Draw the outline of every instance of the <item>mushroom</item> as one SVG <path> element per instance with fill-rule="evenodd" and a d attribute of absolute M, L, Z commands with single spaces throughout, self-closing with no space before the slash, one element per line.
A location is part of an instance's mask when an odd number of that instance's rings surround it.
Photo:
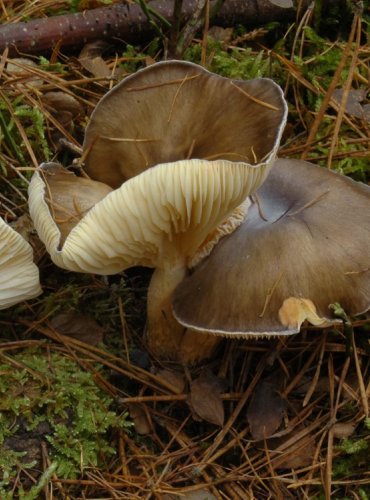
<path fill-rule="evenodd" d="M 154 354 L 167 358 L 181 357 L 178 351 L 184 328 L 173 319 L 171 309 L 171 294 L 187 273 L 188 262 L 198 253 L 205 254 L 222 235 L 233 230 L 244 218 L 249 202 L 246 198 L 261 185 L 273 164 L 286 118 L 286 105 L 279 87 L 272 80 L 234 81 L 213 74 L 194 64 L 173 61 L 153 65 L 126 79 L 106 96 L 96 108 L 88 129 L 84 145 L 87 172 L 93 181 L 71 175 L 67 183 L 75 184 L 73 200 L 61 202 L 61 191 L 68 197 L 70 189 L 60 188 L 57 205 L 67 207 L 68 219 L 76 218 L 77 224 L 63 237 L 57 218 L 53 218 L 55 193 L 58 184 L 55 166 L 43 165 L 33 176 L 29 190 L 30 213 L 38 233 L 56 265 L 70 270 L 108 275 L 139 265 L 155 268 L 148 291 L 148 343 Z M 74 210 L 77 200 L 83 199 L 87 180 L 92 187 L 95 182 L 111 185 L 115 189 L 100 200 L 82 217 Z M 57 176 L 66 179 L 68 174 L 59 165 Z"/>
<path fill-rule="evenodd" d="M 4 220 L 0 218 L 0 309 L 4 309 L 12 306 L 22 301 L 36 297 L 41 293 L 41 289 L 39 281 L 39 274 L 37 266 L 33 263 L 33 252 L 31 247 L 27 241 L 17 232 L 8 225 Z"/>
<path fill-rule="evenodd" d="M 83 147 L 86 173 L 93 179 L 117 188 L 125 181 L 152 166 L 191 158 L 213 160 L 221 159 L 250 164 L 271 163 L 279 143 L 286 119 L 286 105 L 280 88 L 271 79 L 259 78 L 247 81 L 230 79 L 216 75 L 193 63 L 181 61 L 165 61 L 154 64 L 127 77 L 103 97 L 93 112 L 85 134 Z"/>
<path fill-rule="evenodd" d="M 192 274 L 185 278 L 174 292 L 172 301 L 175 320 L 192 331 L 182 339 L 181 350 L 191 352 L 194 339 L 205 332 L 230 338 L 252 338 L 290 335 L 298 332 L 306 319 L 315 326 L 324 327 L 338 322 L 329 305 L 339 302 L 348 314 L 354 316 L 366 312 L 370 306 L 370 187 L 305 161 L 278 159 L 264 184 L 251 198 L 251 204 L 245 221 L 231 234 L 222 239 L 209 256 L 194 268 Z"/>

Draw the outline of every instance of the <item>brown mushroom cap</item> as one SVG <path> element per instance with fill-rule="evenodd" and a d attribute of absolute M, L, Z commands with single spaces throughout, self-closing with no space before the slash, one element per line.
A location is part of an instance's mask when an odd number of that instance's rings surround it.
<path fill-rule="evenodd" d="M 210 255 L 176 289 L 173 296 L 173 310 L 176 320 L 190 329 L 228 336 L 242 337 L 270 335 L 285 335 L 298 332 L 303 321 L 307 319 L 314 324 L 324 326 L 336 321 L 328 305 L 338 301 L 349 315 L 359 315 L 370 308 L 370 188 L 326 169 L 299 160 L 278 160 L 267 179 L 254 196 L 245 221 L 235 232 L 221 240 Z"/>
<path fill-rule="evenodd" d="M 174 61 L 167 61 L 154 64 L 126 78 L 103 97 L 95 109 L 87 128 L 83 147 L 86 158 L 86 171 L 91 178 L 117 188 L 126 180 L 155 165 L 192 158 L 213 160 L 222 159 L 253 164 L 266 160 L 276 151 L 286 119 L 286 106 L 281 89 L 272 80 L 263 78 L 247 81 L 233 80 L 216 75 L 193 63 Z"/>

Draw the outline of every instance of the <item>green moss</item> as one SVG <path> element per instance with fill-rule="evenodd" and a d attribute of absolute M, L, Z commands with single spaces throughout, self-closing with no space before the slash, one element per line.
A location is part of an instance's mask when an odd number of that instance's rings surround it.
<path fill-rule="evenodd" d="M 357 477 L 363 477 L 363 474 L 368 472 L 370 465 L 370 432 L 368 419 L 366 419 L 363 426 L 358 432 L 356 436 L 350 439 L 348 438 L 343 439 L 339 445 L 336 448 L 337 455 L 333 462 L 333 477 L 336 479 L 344 479 L 349 478 L 353 479 Z"/>
<path fill-rule="evenodd" d="M 84 370 L 73 360 L 58 352 L 51 352 L 47 349 L 29 349 L 11 356 L 0 364 L 0 438 L 0 493 L 6 491 L 6 487 L 11 485 L 19 470 L 34 467 L 36 463 L 35 459 L 30 459 L 28 445 L 21 451 L 13 449 L 15 444 L 31 438 L 48 443 L 49 456 L 56 465 L 56 473 L 59 477 L 74 478 L 81 475 L 86 467 L 98 466 L 114 455 L 115 451 L 110 445 L 109 434 L 115 429 L 123 429 L 127 431 L 130 426 L 126 414 L 120 415 L 112 411 L 113 399 L 97 386 L 92 373 Z M 101 372 L 100 365 L 94 365 L 94 370 Z"/>
<path fill-rule="evenodd" d="M 54 63 L 50 63 L 50 62 L 47 58 L 43 56 L 39 56 L 38 58 L 39 62 L 39 65 L 42 70 L 56 72 L 61 74 L 65 74 L 66 72 L 63 64 L 59 62 Z"/>
<path fill-rule="evenodd" d="M 126 50 L 122 53 L 122 57 L 125 61 L 119 64 L 121 68 L 128 73 L 133 73 L 139 69 L 145 66 L 145 61 L 147 56 L 139 51 L 133 46 L 129 44 L 126 45 Z"/>
<path fill-rule="evenodd" d="M 272 73 L 278 73 L 276 64 L 272 62 L 263 50 L 256 52 L 249 47 L 245 48 L 235 48 L 227 49 L 223 48 L 223 44 L 210 38 L 207 45 L 207 54 L 206 58 L 210 63 L 206 66 L 209 70 L 226 77 L 238 79 L 250 79 L 271 76 Z M 184 59 L 199 64 L 201 60 L 201 53 L 202 49 L 200 44 L 194 44 L 184 52 Z"/>
<path fill-rule="evenodd" d="M 13 154 L 21 164 L 25 166 L 27 164 L 29 153 L 19 131 L 14 118 L 18 119 L 26 134 L 35 155 L 39 157 L 40 161 L 46 161 L 50 159 L 52 155 L 45 134 L 46 129 L 44 116 L 38 108 L 23 103 L 23 95 L 12 102 L 12 115 L 9 111 L 6 104 L 0 102 L 0 143 L 8 154 Z M 7 165 L 3 165 L 0 159 L 0 166 L 5 169 Z"/>

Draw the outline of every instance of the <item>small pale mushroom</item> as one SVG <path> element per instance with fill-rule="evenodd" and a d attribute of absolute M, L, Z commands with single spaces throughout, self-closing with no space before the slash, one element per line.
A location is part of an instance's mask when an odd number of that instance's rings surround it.
<path fill-rule="evenodd" d="M 262 184 L 274 162 L 286 118 L 287 108 L 280 88 L 270 80 L 234 81 L 212 74 L 195 64 L 173 61 L 151 66 L 126 79 L 101 100 L 95 111 L 88 129 L 84 145 L 87 173 L 92 179 L 77 177 L 58 166 L 45 164 L 34 174 L 29 191 L 30 213 L 38 233 L 55 263 L 68 270 L 106 275 L 117 273 L 127 268 L 140 265 L 155 268 L 148 291 L 148 345 L 157 356 L 176 359 L 182 358 L 179 348 L 184 329 L 172 318 L 171 293 L 187 273 L 188 262 L 197 254 L 205 254 L 221 236 L 231 231 L 243 221 L 249 202 L 246 198 Z M 115 189 L 108 194 L 104 193 L 104 184 Z"/>
<path fill-rule="evenodd" d="M 366 312 L 370 306 L 370 187 L 325 169 L 299 160 L 278 159 L 265 182 L 251 198 L 251 204 L 245 221 L 231 234 L 222 239 L 207 258 L 195 267 L 191 275 L 185 278 L 173 294 L 173 309 L 176 320 L 191 331 L 182 339 L 182 348 L 190 356 L 198 337 L 202 337 L 205 332 L 229 338 L 253 338 L 290 335 L 298 332 L 306 319 L 315 326 L 324 327 L 338 322 L 329 305 L 338 302 L 351 317 Z"/>
<path fill-rule="evenodd" d="M 27 241 L 17 232 L 7 224 L 4 220 L 0 218 L 0 309 L 4 309 L 12 306 L 20 302 L 37 297 L 41 293 L 41 289 L 39 279 L 39 272 L 37 267 L 33 261 L 33 252 L 31 247 Z"/>

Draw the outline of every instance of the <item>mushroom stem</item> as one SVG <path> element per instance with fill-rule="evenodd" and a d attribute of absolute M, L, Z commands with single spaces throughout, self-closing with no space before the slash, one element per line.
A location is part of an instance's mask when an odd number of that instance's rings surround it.
<path fill-rule="evenodd" d="M 192 331 L 188 329 L 184 333 L 180 344 L 179 355 L 180 361 L 184 364 L 193 364 L 204 359 L 211 357 L 220 343 L 223 339 L 223 337 L 197 331 Z"/>
<path fill-rule="evenodd" d="M 164 267 L 159 267 L 155 269 L 148 289 L 147 304 L 147 315 L 148 319 L 147 328 L 147 338 L 148 346 L 154 355 L 164 359 L 170 359 L 179 360 L 181 356 L 179 352 L 181 340 L 185 330 L 175 319 L 172 313 L 171 296 L 177 285 L 182 281 L 186 274 L 186 267 L 184 262 L 177 263 L 171 265 L 167 263 Z"/>
<path fill-rule="evenodd" d="M 178 263 L 158 268 L 154 271 L 148 290 L 147 305 L 147 315 L 148 319 L 147 328 L 147 341 L 149 349 L 153 354 L 162 359 L 169 359 L 186 364 L 192 364 L 211 356 L 222 339 L 222 338 L 212 335 L 206 333 L 202 334 L 188 330 L 178 323 L 173 315 L 172 308 L 172 294 L 177 286 L 181 283 L 187 273 L 187 269 L 184 262 Z"/>

